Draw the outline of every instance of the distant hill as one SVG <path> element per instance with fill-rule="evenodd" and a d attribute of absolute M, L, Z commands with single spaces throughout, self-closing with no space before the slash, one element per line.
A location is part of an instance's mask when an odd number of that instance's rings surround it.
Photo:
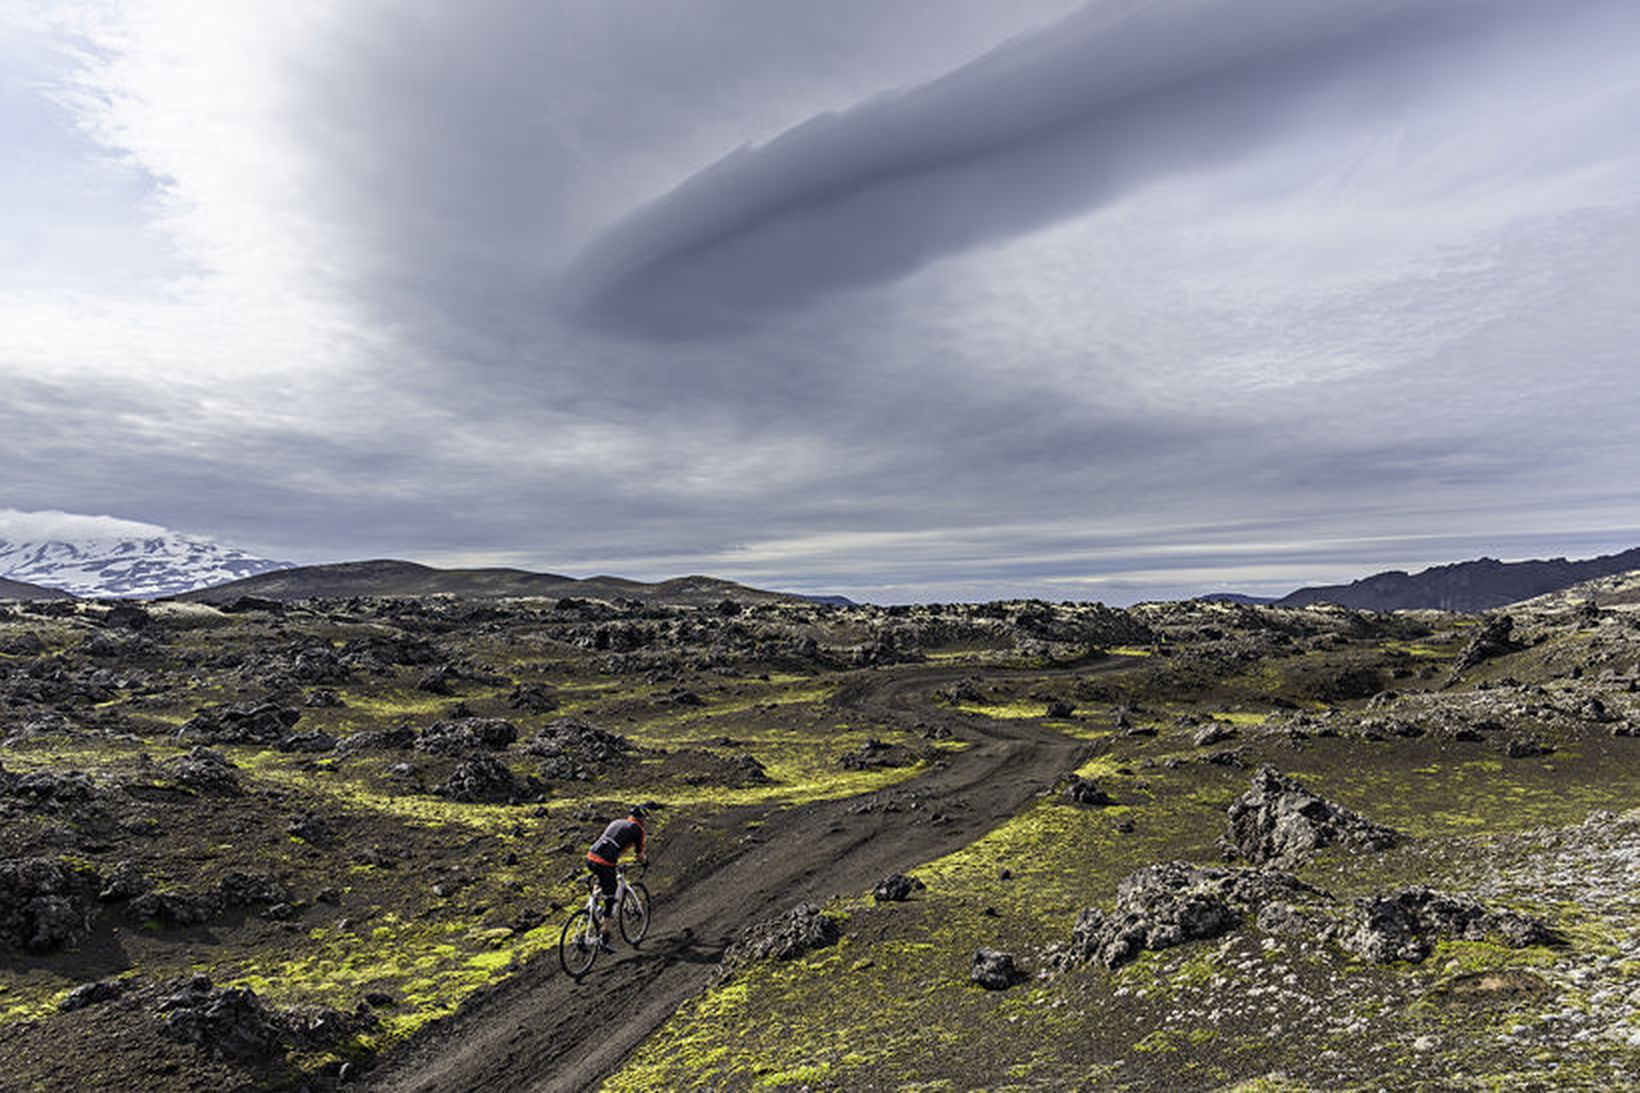
<path fill-rule="evenodd" d="M 683 577 L 655 584 L 605 576 L 582 579 L 508 568 L 442 569 L 399 560 L 372 560 L 281 569 L 182 594 L 176 598 L 192 602 L 225 603 L 247 596 L 278 601 L 365 596 L 401 597 L 446 594 L 468 597 L 573 597 L 604 600 L 629 599 L 660 603 L 708 606 L 730 598 L 742 603 L 796 601 L 799 597 L 749 588 L 729 581 L 699 576 Z"/>
<path fill-rule="evenodd" d="M 41 600 L 70 599 L 74 598 L 70 593 L 24 582 L 0 578 L 0 600 L 37 601 Z"/>
<path fill-rule="evenodd" d="M 1218 592 L 1203 595 L 1195 598 L 1207 602 L 1223 602 L 1246 605 L 1265 605 L 1274 604 L 1278 598 L 1274 597 L 1258 596 L 1232 592 Z"/>
<path fill-rule="evenodd" d="M 1509 606 L 1531 609 L 1550 610 L 1571 609 L 1590 603 L 1601 608 L 1632 608 L 1640 606 L 1640 569 L 1584 582 Z"/>
<path fill-rule="evenodd" d="M 1433 567 L 1411 575 L 1403 571 L 1387 571 L 1343 585 L 1302 588 L 1274 602 L 1280 607 L 1300 607 L 1318 603 L 1332 603 L 1365 610 L 1435 609 L 1458 612 L 1476 612 L 1489 610 L 1564 589 L 1575 584 L 1640 569 L 1640 547 L 1620 553 L 1574 562 L 1563 558 L 1506 563 L 1488 558 Z"/>

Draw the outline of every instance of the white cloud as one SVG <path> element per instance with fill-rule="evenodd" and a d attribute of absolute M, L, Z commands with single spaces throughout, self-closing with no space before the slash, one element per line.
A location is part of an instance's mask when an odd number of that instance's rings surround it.
<path fill-rule="evenodd" d="M 87 515 L 56 511 L 35 511 L 29 512 L 0 508 L 0 539 L 18 543 L 153 537 L 170 534 L 166 529 L 157 525 L 105 515 Z"/>

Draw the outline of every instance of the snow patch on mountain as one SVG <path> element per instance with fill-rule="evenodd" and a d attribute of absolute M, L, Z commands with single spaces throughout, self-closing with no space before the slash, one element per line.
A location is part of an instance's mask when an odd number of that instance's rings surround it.
<path fill-rule="evenodd" d="M 273 570 L 293 567 L 293 563 L 263 559 L 209 540 L 172 532 L 159 526 L 109 518 L 60 513 L 26 513 L 0 509 L 0 577 L 66 591 L 78 596 L 109 598 L 151 598 L 173 595 Z"/>

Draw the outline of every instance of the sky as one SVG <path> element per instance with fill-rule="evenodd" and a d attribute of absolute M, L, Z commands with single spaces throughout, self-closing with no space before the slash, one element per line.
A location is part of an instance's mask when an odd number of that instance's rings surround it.
<path fill-rule="evenodd" d="M 95 527 L 162 526 L 298 563 L 379 557 L 655 579 L 700 572 L 764 587 L 884 602 L 1041 598 L 1122 603 L 1228 589 L 1264 594 L 1475 557 L 1584 557 L 1640 545 L 1640 65 L 1640 4 L 1603 0 L 545 0 L 0 0 L 0 539 L 29 512 L 93 517 Z"/>

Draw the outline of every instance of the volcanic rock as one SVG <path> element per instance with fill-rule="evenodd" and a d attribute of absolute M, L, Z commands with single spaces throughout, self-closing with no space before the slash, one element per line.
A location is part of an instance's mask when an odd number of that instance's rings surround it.
<path fill-rule="evenodd" d="M 61 860 L 41 857 L 0 860 L 0 945 L 43 953 L 57 948 L 87 927 L 91 912 L 91 902 L 100 885 L 100 878 L 94 870 L 72 868 Z"/>
<path fill-rule="evenodd" d="M 1094 781 L 1073 775 L 1063 794 L 1065 800 L 1073 804 L 1094 807 L 1102 807 L 1115 803 L 1113 798 L 1099 788 Z"/>
<path fill-rule="evenodd" d="M 559 701 L 549 688 L 539 684 L 525 683 L 516 686 L 508 697 L 508 705 L 513 708 L 528 712 L 539 713 L 550 712 L 558 708 Z"/>
<path fill-rule="evenodd" d="M 540 798 L 540 788 L 518 778 L 504 762 L 489 753 L 478 753 L 458 764 L 447 780 L 432 791 L 436 794 L 456 801 L 470 803 L 513 803 Z"/>
<path fill-rule="evenodd" d="M 1094 961 L 1112 969 L 1133 960 L 1142 950 L 1158 950 L 1191 941 L 1219 936 L 1240 924 L 1243 915 L 1279 902 L 1304 904 L 1323 898 L 1324 894 L 1284 872 L 1262 869 L 1202 868 L 1177 861 L 1140 868 L 1119 883 L 1114 913 L 1092 908 L 1082 911 L 1074 928 L 1070 945 L 1057 956 L 1061 964 L 1071 965 Z"/>
<path fill-rule="evenodd" d="M 1229 806 L 1228 849 L 1256 864 L 1296 865 L 1320 848 L 1337 845 L 1357 850 L 1382 850 L 1396 844 L 1400 834 L 1315 795 L 1267 763 L 1254 772 L 1251 789 Z"/>
<path fill-rule="evenodd" d="M 1522 646 L 1511 637 L 1515 620 L 1509 615 L 1487 615 L 1485 620 L 1460 653 L 1452 668 L 1453 675 L 1457 675 L 1490 659 L 1520 650 Z"/>
<path fill-rule="evenodd" d="M 178 784 L 207 795 L 236 796 L 243 792 L 237 766 L 218 751 L 197 745 L 185 755 L 172 760 L 168 765 L 172 777 Z"/>
<path fill-rule="evenodd" d="M 167 1036 L 193 1044 L 212 1060 L 257 1060 L 271 1057 L 280 1050 L 281 1031 L 273 1014 L 249 988 L 215 988 L 207 976 L 196 975 L 161 998 L 155 1008 Z"/>
<path fill-rule="evenodd" d="M 251 704 L 247 703 L 202 710 L 182 725 L 178 732 L 178 738 L 212 743 L 276 744 L 287 736 L 290 730 L 301 718 L 301 710 L 272 703 Z"/>
<path fill-rule="evenodd" d="M 839 919 L 825 914 L 814 904 L 804 903 L 783 914 L 746 928 L 726 950 L 723 959 L 723 967 L 726 971 L 762 959 L 790 960 L 798 958 L 814 950 L 834 944 L 840 939 L 842 931 Z"/>
<path fill-rule="evenodd" d="M 908 900 L 914 892 L 925 890 L 927 885 L 916 878 L 900 873 L 894 873 L 881 881 L 873 888 L 873 897 L 876 902 L 902 902 Z"/>
<path fill-rule="evenodd" d="M 425 728 L 415 742 L 416 749 L 436 754 L 453 755 L 466 755 L 480 749 L 501 750 L 512 744 L 517 738 L 517 729 L 511 722 L 496 718 L 465 718 L 457 720 L 440 720 Z"/>
<path fill-rule="evenodd" d="M 915 756 L 905 747 L 884 742 L 870 737 L 857 749 L 840 756 L 838 762 L 845 769 L 855 771 L 908 766 L 916 761 Z"/>
<path fill-rule="evenodd" d="M 989 990 L 1004 990 L 1030 977 L 1020 968 L 1012 954 L 985 948 L 976 951 L 969 971 L 969 980 Z"/>
<path fill-rule="evenodd" d="M 0 801 L 12 802 L 32 811 L 58 811 L 65 807 L 87 803 L 98 794 L 90 775 L 79 771 L 18 773 L 9 771 L 0 762 Z"/>
<path fill-rule="evenodd" d="M 148 892 L 153 885 L 136 865 L 128 860 L 121 860 L 113 867 L 98 893 L 97 899 L 102 902 L 115 902 L 129 900 Z"/>
<path fill-rule="evenodd" d="M 627 761 L 633 746 L 627 739 L 579 718 L 559 718 L 541 727 L 523 750 L 540 760 L 538 770 L 543 778 L 554 780 L 590 780 L 602 771 Z"/>
<path fill-rule="evenodd" d="M 341 739 L 337 745 L 337 750 L 345 755 L 365 751 L 381 750 L 385 751 L 410 749 L 417 743 L 418 735 L 414 729 L 407 725 L 399 725 L 389 729 L 359 731 Z"/>
<path fill-rule="evenodd" d="M 59 1012 L 69 1012 L 116 999 L 127 993 L 135 985 L 127 980 L 106 980 L 83 984 L 71 990 L 58 1005 Z"/>
<path fill-rule="evenodd" d="M 1355 903 L 1353 918 L 1338 929 L 1338 942 L 1345 950 L 1364 959 L 1382 963 L 1397 961 L 1421 961 L 1430 951 L 1436 938 L 1444 937 L 1465 940 L 1480 940 L 1493 936 L 1512 947 L 1550 943 L 1554 938 L 1547 926 L 1536 918 L 1511 912 L 1492 913 L 1471 897 L 1445 893 L 1422 886 L 1412 886 L 1384 895 L 1362 898 Z"/>

